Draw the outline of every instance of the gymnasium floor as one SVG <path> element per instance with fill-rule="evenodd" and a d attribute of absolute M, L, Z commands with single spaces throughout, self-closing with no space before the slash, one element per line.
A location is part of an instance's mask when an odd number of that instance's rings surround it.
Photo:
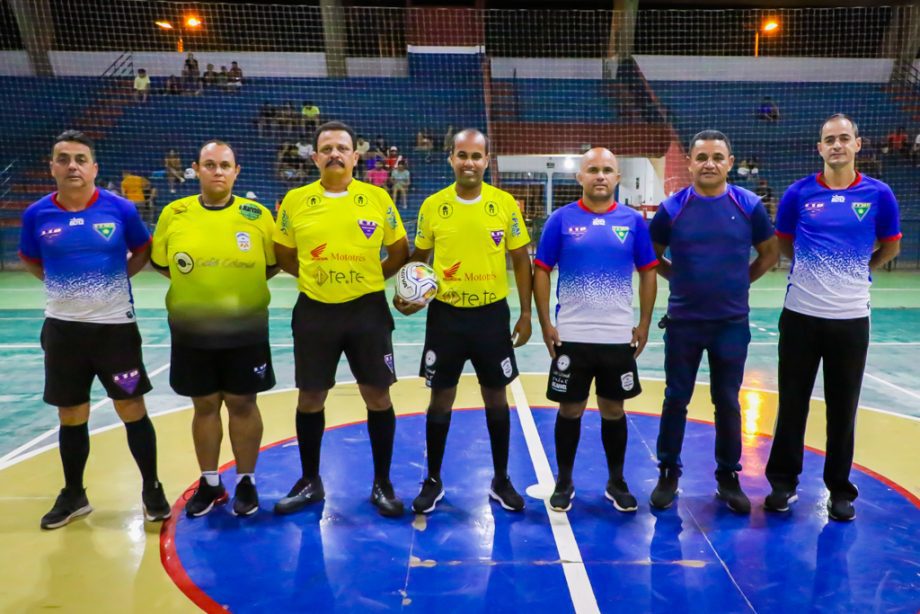
<path fill-rule="evenodd" d="M 114 412 L 97 387 L 93 397 L 92 449 L 87 471 L 88 496 L 96 511 L 62 530 L 41 533 L 37 524 L 63 483 L 56 448 L 56 412 L 41 402 L 42 357 L 38 342 L 44 300 L 39 282 L 20 272 L 0 275 L 0 497 L 0 546 L 7 562 L 0 585 L 0 611 L 142 612 L 211 611 L 449 611 L 740 611 L 917 612 L 920 607 L 920 484 L 916 451 L 920 441 L 920 376 L 914 366 L 920 356 L 920 274 L 879 273 L 874 286 L 872 340 L 858 419 L 855 482 L 860 489 L 855 523 L 827 522 L 821 474 L 824 420 L 821 383 L 816 386 L 800 500 L 789 516 L 766 515 L 758 505 L 769 489 L 762 476 L 775 414 L 776 323 L 784 289 L 783 273 L 771 274 L 752 288 L 752 344 L 741 398 L 745 431 L 742 483 L 756 505 L 751 517 L 736 517 L 713 499 L 712 427 L 705 361 L 691 409 L 684 454 L 686 469 L 676 507 L 651 513 L 646 500 L 657 476 L 653 455 L 663 388 L 661 330 L 655 329 L 639 364 L 644 394 L 628 404 L 630 434 L 626 478 L 641 504 L 637 515 L 620 515 L 603 498 L 605 475 L 597 412 L 587 413 L 575 473 L 578 495 L 569 514 L 551 513 L 543 502 L 553 486 L 553 408 L 544 395 L 548 359 L 535 321 L 532 341 L 517 353 L 522 376 L 510 389 L 513 404 L 511 476 L 528 495 L 525 514 L 511 515 L 487 500 L 491 466 L 484 418 L 474 376 L 462 381 L 445 461 L 447 496 L 432 516 L 380 519 L 367 501 L 372 477 L 362 403 L 345 367 L 328 404 L 322 468 L 327 502 L 290 517 L 274 518 L 269 509 L 299 475 L 296 445 L 292 443 L 294 398 L 289 315 L 297 292 L 289 276 L 272 280 L 272 334 L 278 387 L 260 399 L 266 428 L 257 476 L 263 508 L 255 518 L 235 519 L 225 507 L 192 522 L 178 513 L 198 474 L 191 443 L 189 403 L 168 387 L 169 336 L 162 307 L 167 280 L 146 271 L 134 283 L 147 367 L 155 388 L 146 399 L 158 431 L 161 477 L 177 513 L 162 527 L 144 523 L 140 512 L 139 479 Z M 424 314 L 397 317 L 395 406 L 399 415 L 393 477 L 397 492 L 409 504 L 424 476 L 424 413 L 428 392 L 416 374 L 424 328 Z M 225 484 L 234 484 L 229 443 L 225 437 Z M 667 294 L 660 290 L 655 322 L 663 311 Z"/>

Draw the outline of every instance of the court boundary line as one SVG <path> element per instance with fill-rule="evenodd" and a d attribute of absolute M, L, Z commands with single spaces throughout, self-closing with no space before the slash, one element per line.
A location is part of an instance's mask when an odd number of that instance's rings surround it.
<path fill-rule="evenodd" d="M 575 536 L 567 514 L 553 511 L 550 506 L 548 499 L 541 499 L 545 508 L 575 612 L 580 614 L 600 612 L 593 588 Z M 549 488 L 551 493 L 555 483 L 551 468 L 522 385 L 519 378 L 515 378 L 510 385 L 512 394 L 530 458 L 537 477 L 538 486 L 542 489 Z"/>

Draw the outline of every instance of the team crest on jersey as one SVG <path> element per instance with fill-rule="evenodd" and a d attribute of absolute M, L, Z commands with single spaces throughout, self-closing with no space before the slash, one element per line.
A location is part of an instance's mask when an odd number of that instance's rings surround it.
<path fill-rule="evenodd" d="M 490 232 L 491 238 L 496 246 L 500 245 L 504 236 L 504 230 L 494 230 Z"/>
<path fill-rule="evenodd" d="M 484 208 L 486 213 L 490 216 L 495 216 L 498 212 L 498 208 L 495 202 L 490 201 L 485 204 Z"/>
<path fill-rule="evenodd" d="M 389 353 L 384 356 L 384 361 L 386 365 L 391 372 L 391 373 L 395 374 L 395 368 L 394 357 L 392 353 Z"/>
<path fill-rule="evenodd" d="M 85 224 L 85 220 L 82 218 L 77 218 L 79 217 L 75 218 L 71 218 L 69 222 L 69 226 L 73 227 L 74 226 L 82 226 Z"/>
<path fill-rule="evenodd" d="M 320 200 L 319 196 L 315 195 L 313 195 L 308 199 L 307 203 L 309 207 L 314 207 L 319 204 Z"/>
<path fill-rule="evenodd" d="M 572 237 L 578 239 L 585 235 L 587 231 L 587 226 L 568 226 L 566 235 L 567 234 Z"/>
<path fill-rule="evenodd" d="M 132 370 L 112 375 L 113 382 L 128 394 L 132 394 L 136 390 L 140 377 L 140 372 L 137 368 Z"/>
<path fill-rule="evenodd" d="M 458 261 L 446 269 L 443 269 L 443 279 L 446 281 L 455 281 L 457 272 L 458 272 L 461 265 L 462 261 Z"/>
<path fill-rule="evenodd" d="M 612 226 L 612 230 L 621 243 L 624 243 L 628 235 L 630 230 L 628 226 Z"/>
<path fill-rule="evenodd" d="M 190 255 L 184 252 L 178 252 L 172 257 L 178 271 L 183 274 L 188 274 L 194 269 L 194 261 Z"/>
<path fill-rule="evenodd" d="M 358 224 L 365 236 L 369 239 L 373 235 L 379 225 L 375 222 L 366 220 L 362 220 L 358 219 Z"/>
<path fill-rule="evenodd" d="M 852 202 L 852 208 L 857 217 L 859 221 L 862 221 L 870 209 L 872 204 L 868 202 Z"/>
<path fill-rule="evenodd" d="M 236 240 L 239 250 L 243 252 L 248 252 L 251 248 L 251 239 L 249 233 L 240 231 L 236 233 Z"/>
<path fill-rule="evenodd" d="M 438 206 L 438 213 L 440 217 L 446 219 L 451 216 L 453 211 L 453 207 L 450 203 L 444 202 Z"/>
<path fill-rule="evenodd" d="M 622 389 L 627 392 L 632 390 L 635 385 L 634 377 L 632 372 L 628 372 L 621 375 L 620 377 Z"/>
<path fill-rule="evenodd" d="M 267 363 L 262 363 L 264 364 L 254 367 L 253 366 L 253 371 L 259 378 L 264 380 L 267 372 Z"/>
<path fill-rule="evenodd" d="M 44 238 L 45 237 L 50 237 L 58 235 L 62 233 L 62 228 L 58 227 L 52 227 L 54 228 L 43 229 L 40 233 L 40 237 Z"/>
<path fill-rule="evenodd" d="M 356 206 L 362 207 L 367 204 L 367 199 L 365 195 L 361 194 L 356 194 L 353 200 Z"/>
<path fill-rule="evenodd" d="M 825 205 L 825 203 L 821 201 L 816 201 L 812 202 L 806 202 L 804 205 L 804 209 L 808 212 L 816 212 L 823 209 Z"/>
<path fill-rule="evenodd" d="M 845 196 L 837 194 L 836 194 L 832 196 L 831 201 L 833 203 L 841 203 L 846 202 L 846 200 Z"/>
<path fill-rule="evenodd" d="M 261 208 L 256 205 L 247 203 L 244 203 L 239 206 L 239 211 L 241 215 L 245 218 L 249 220 L 254 220 L 259 218 L 262 214 Z"/>
<path fill-rule="evenodd" d="M 94 230 L 107 240 L 109 240 L 114 233 L 115 229 L 115 223 L 98 223 L 93 225 Z"/>

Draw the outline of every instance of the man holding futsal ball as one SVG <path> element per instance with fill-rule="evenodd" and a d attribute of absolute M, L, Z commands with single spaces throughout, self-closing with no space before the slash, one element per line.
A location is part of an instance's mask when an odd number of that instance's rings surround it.
<path fill-rule="evenodd" d="M 425 199 L 419 214 L 413 261 L 428 262 L 434 249 L 433 267 L 438 275 L 439 292 L 428 308 L 425 344 L 419 371 L 432 391 L 426 419 L 428 474 L 412 508 L 417 513 L 430 513 L 444 495 L 441 468 L 459 378 L 467 359 L 473 362 L 484 403 L 495 472 L 488 495 L 508 511 L 523 511 L 524 501 L 507 474 L 510 439 L 510 415 L 506 387 L 518 374 L 513 348 L 525 345 L 531 334 L 531 306 L 532 272 L 528 250 L 529 236 L 514 197 L 482 181 L 490 160 L 488 138 L 476 129 L 466 129 L 454 135 L 449 159 L 457 182 Z M 505 252 L 511 256 L 520 304 L 520 317 L 509 335 L 510 310 L 506 299 L 508 292 Z M 408 316 L 424 306 L 407 303 L 397 295 L 393 301 L 397 309 Z"/>
<path fill-rule="evenodd" d="M 329 391 L 334 385 L 337 364 L 344 351 L 367 409 L 367 426 L 372 449 L 374 477 L 370 500 L 384 516 L 400 516 L 404 510 L 402 501 L 396 497 L 389 477 L 396 421 L 388 389 L 396 381 L 392 342 L 394 322 L 384 295 L 384 280 L 395 274 L 408 258 L 409 250 L 405 230 L 393 201 L 384 189 L 353 179 L 353 170 L 360 156 L 355 150 L 355 133 L 348 125 L 336 121 L 319 125 L 313 139 L 314 153 L 312 158 L 320 173 L 319 181 L 288 191 L 279 209 L 274 236 L 276 256 L 280 267 L 298 279 L 299 295 L 292 317 L 296 384 L 299 391 L 296 415 L 296 431 L 303 475 L 275 506 L 275 513 L 287 514 L 324 499 L 325 494 L 319 471 L 320 451 L 325 425 L 324 405 Z M 380 248 L 386 249 L 387 259 L 380 261 Z"/>
<path fill-rule="evenodd" d="M 845 522 L 855 518 L 854 500 L 859 493 L 849 478 L 854 452 L 856 414 L 869 343 L 871 271 L 884 265 L 899 254 L 901 237 L 898 204 L 888 184 L 855 171 L 855 159 L 862 146 L 856 123 L 846 115 L 836 113 L 823 123 L 817 148 L 824 162 L 823 172 L 792 183 L 779 204 L 776 222 L 780 251 L 793 260 L 784 307 L 779 320 L 778 415 L 766 475 L 773 489 L 763 502 L 766 510 L 785 513 L 797 498 L 798 475 L 802 472 L 806 423 L 810 400 L 819 364 L 823 361 L 827 432 L 824 481 L 830 495 L 827 504 L 829 518 Z"/>

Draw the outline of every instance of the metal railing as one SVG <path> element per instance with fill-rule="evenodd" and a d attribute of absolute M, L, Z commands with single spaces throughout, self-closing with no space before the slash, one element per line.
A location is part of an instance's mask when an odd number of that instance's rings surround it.
<path fill-rule="evenodd" d="M 110 64 L 102 74 L 102 78 L 115 77 L 134 77 L 133 53 L 128 52 L 124 52 Z"/>

